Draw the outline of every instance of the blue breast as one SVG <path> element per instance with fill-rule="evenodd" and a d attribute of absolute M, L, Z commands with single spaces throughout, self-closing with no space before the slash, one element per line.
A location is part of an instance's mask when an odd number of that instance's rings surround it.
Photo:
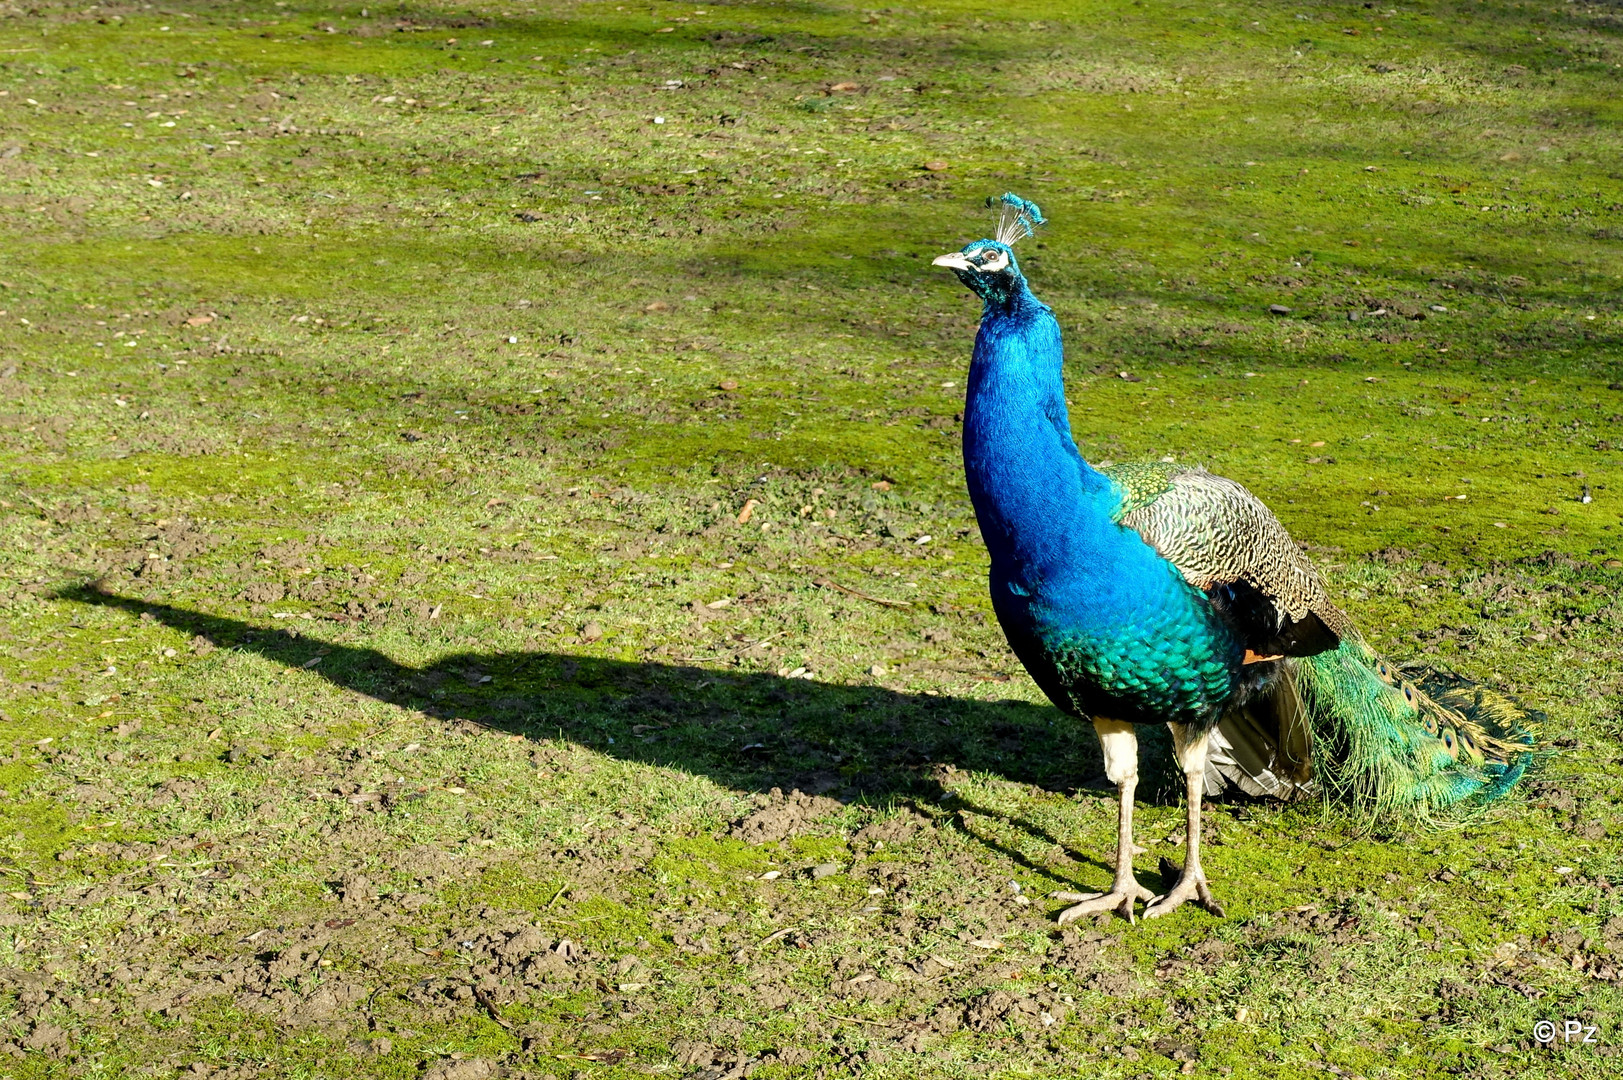
<path fill-rule="evenodd" d="M 1123 495 L 1112 481 L 1086 464 L 1071 438 L 1061 376 L 1063 353 L 1058 323 L 1023 286 L 1007 306 L 989 307 L 978 336 L 968 383 L 963 450 L 969 490 L 991 558 L 990 583 L 994 608 L 1014 650 L 1048 696 L 1068 712 L 1143 722 L 1213 723 L 1236 692 L 1242 648 L 1200 593 L 1134 531 L 1116 522 Z"/>

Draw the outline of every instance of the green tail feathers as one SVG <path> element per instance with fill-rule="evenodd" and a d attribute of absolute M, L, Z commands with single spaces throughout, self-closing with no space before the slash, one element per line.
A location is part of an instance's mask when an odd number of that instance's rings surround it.
<path fill-rule="evenodd" d="M 1327 795 L 1384 816 L 1427 817 L 1450 806 L 1486 803 L 1503 795 L 1522 777 L 1536 753 L 1536 717 L 1514 700 L 1455 676 L 1417 668 L 1407 673 L 1393 668 L 1359 640 L 1344 640 L 1338 648 L 1294 662 L 1291 680 L 1300 699 L 1299 717 L 1311 726 L 1312 773 Z"/>

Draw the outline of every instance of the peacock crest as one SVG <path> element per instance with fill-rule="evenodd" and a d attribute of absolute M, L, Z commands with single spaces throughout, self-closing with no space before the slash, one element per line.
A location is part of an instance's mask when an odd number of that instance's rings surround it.
<path fill-rule="evenodd" d="M 1018 241 L 1034 235 L 1036 228 L 1047 223 L 1037 204 L 1010 192 L 1003 194 L 999 200 L 988 196 L 987 207 L 999 209 L 999 219 L 994 238 L 998 243 L 1011 246 Z"/>

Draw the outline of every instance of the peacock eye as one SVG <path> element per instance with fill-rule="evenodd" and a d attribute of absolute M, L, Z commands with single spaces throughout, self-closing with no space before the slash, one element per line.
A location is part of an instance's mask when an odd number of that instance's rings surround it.
<path fill-rule="evenodd" d="M 976 256 L 979 267 L 983 272 L 992 273 L 1003 271 L 1009 264 L 1009 259 L 1004 251 L 995 247 L 978 249 Z"/>

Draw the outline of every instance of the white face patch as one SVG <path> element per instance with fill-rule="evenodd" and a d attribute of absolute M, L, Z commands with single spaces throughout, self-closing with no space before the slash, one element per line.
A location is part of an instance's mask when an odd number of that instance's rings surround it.
<path fill-rule="evenodd" d="M 1009 264 L 1009 258 L 1007 252 L 994 248 L 982 249 L 983 259 L 978 266 L 982 273 L 995 273 L 1006 269 Z"/>

